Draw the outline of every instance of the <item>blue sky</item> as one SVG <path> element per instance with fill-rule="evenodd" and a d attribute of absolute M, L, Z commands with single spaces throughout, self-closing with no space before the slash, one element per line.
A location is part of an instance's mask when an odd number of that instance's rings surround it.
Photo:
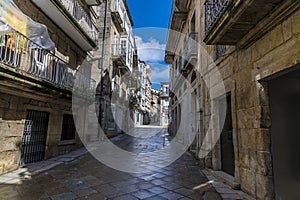
<path fill-rule="evenodd" d="M 128 5 L 134 22 L 134 28 L 149 27 L 155 27 L 168 28 L 170 13 L 171 8 L 172 0 L 127 0 Z"/>
<path fill-rule="evenodd" d="M 168 29 L 172 0 L 127 0 L 130 12 L 134 22 L 133 32 L 136 37 L 136 43 L 137 43 L 139 59 L 143 60 L 152 66 L 152 87 L 160 90 L 160 81 L 168 81 L 168 71 L 169 73 L 168 65 L 164 61 L 164 52 L 166 40 Z"/>

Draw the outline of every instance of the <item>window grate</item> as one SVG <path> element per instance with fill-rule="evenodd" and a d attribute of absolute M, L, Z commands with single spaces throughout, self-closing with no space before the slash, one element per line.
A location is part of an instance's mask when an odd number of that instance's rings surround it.
<path fill-rule="evenodd" d="M 76 131 L 75 125 L 73 117 L 73 115 L 65 114 L 63 116 L 63 123 L 62 127 L 61 140 L 73 140 L 75 139 L 75 135 Z"/>
<path fill-rule="evenodd" d="M 48 125 L 49 117 L 49 113 L 40 111 L 29 110 L 28 109 L 25 123 L 23 136 L 22 140 L 21 159 L 20 164 L 25 164 L 40 161 L 44 159 L 45 154 L 46 142 Z"/>

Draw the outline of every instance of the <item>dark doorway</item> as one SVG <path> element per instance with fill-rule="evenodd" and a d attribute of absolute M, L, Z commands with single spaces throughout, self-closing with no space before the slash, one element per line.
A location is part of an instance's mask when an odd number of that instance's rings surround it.
<path fill-rule="evenodd" d="M 299 124 L 300 116 L 300 70 L 296 70 L 276 78 L 269 81 L 269 94 L 271 118 L 271 145 L 273 165 L 274 180 L 276 199 L 280 200 L 283 199 L 299 199 L 300 195 L 300 163 L 299 159 L 300 141 L 300 122 Z"/>
<path fill-rule="evenodd" d="M 223 129 L 221 126 L 222 131 L 220 139 L 221 151 L 221 170 L 233 176 L 234 176 L 235 165 L 234 162 L 234 148 L 233 144 L 232 127 L 232 121 L 231 100 L 231 94 L 227 94 L 226 97 L 219 101 L 220 110 L 226 106 L 226 112 L 224 113 L 220 112 L 220 124 L 222 127 L 222 121 L 224 121 Z M 225 122 L 224 120 L 225 117 Z"/>
<path fill-rule="evenodd" d="M 49 113 L 40 111 L 29 110 L 28 109 L 24 128 L 24 132 L 22 140 L 21 160 L 21 164 L 23 164 L 35 162 L 43 160 L 45 155 L 45 150 L 47 134 L 49 117 Z"/>

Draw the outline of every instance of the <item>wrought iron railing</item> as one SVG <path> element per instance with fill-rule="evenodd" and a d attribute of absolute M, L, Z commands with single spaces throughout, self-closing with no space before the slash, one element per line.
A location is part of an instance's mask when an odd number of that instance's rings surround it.
<path fill-rule="evenodd" d="M 205 3 L 205 36 L 207 36 L 212 29 L 216 23 L 220 18 L 232 0 L 206 0 Z"/>
<path fill-rule="evenodd" d="M 0 62 L 10 67 L 21 70 L 35 77 L 40 78 L 59 87 L 64 89 L 68 89 L 79 92 L 79 94 L 92 93 L 95 88 L 95 81 L 87 77 L 83 74 L 76 70 L 69 64 L 59 58 L 52 53 L 48 50 L 43 48 L 20 33 L 15 31 L 8 33 L 0 33 Z M 76 76 L 76 82 L 74 81 Z"/>
<path fill-rule="evenodd" d="M 91 18 L 85 11 L 78 2 L 77 0 L 59 0 L 61 3 L 69 12 L 76 20 L 87 34 L 89 35 L 89 37 L 95 41 L 97 41 L 98 37 L 98 33 L 97 29 L 94 24 Z"/>
<path fill-rule="evenodd" d="M 193 33 L 190 34 L 187 42 L 185 45 L 184 49 L 183 60 L 184 64 L 189 61 L 189 59 L 193 56 L 197 56 L 198 52 L 198 33 L 193 32 Z"/>

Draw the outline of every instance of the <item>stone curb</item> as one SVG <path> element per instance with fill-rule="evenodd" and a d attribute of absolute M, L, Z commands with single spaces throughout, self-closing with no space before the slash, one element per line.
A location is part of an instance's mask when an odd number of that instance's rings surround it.
<path fill-rule="evenodd" d="M 201 170 L 201 171 L 211 183 L 212 185 L 219 194 L 221 195 L 222 199 L 227 200 L 235 199 L 240 200 L 253 200 L 255 199 L 251 197 L 245 193 L 240 190 L 235 190 L 233 189 L 229 186 L 225 184 L 213 175 L 213 173 L 207 169 L 203 170 Z"/>

